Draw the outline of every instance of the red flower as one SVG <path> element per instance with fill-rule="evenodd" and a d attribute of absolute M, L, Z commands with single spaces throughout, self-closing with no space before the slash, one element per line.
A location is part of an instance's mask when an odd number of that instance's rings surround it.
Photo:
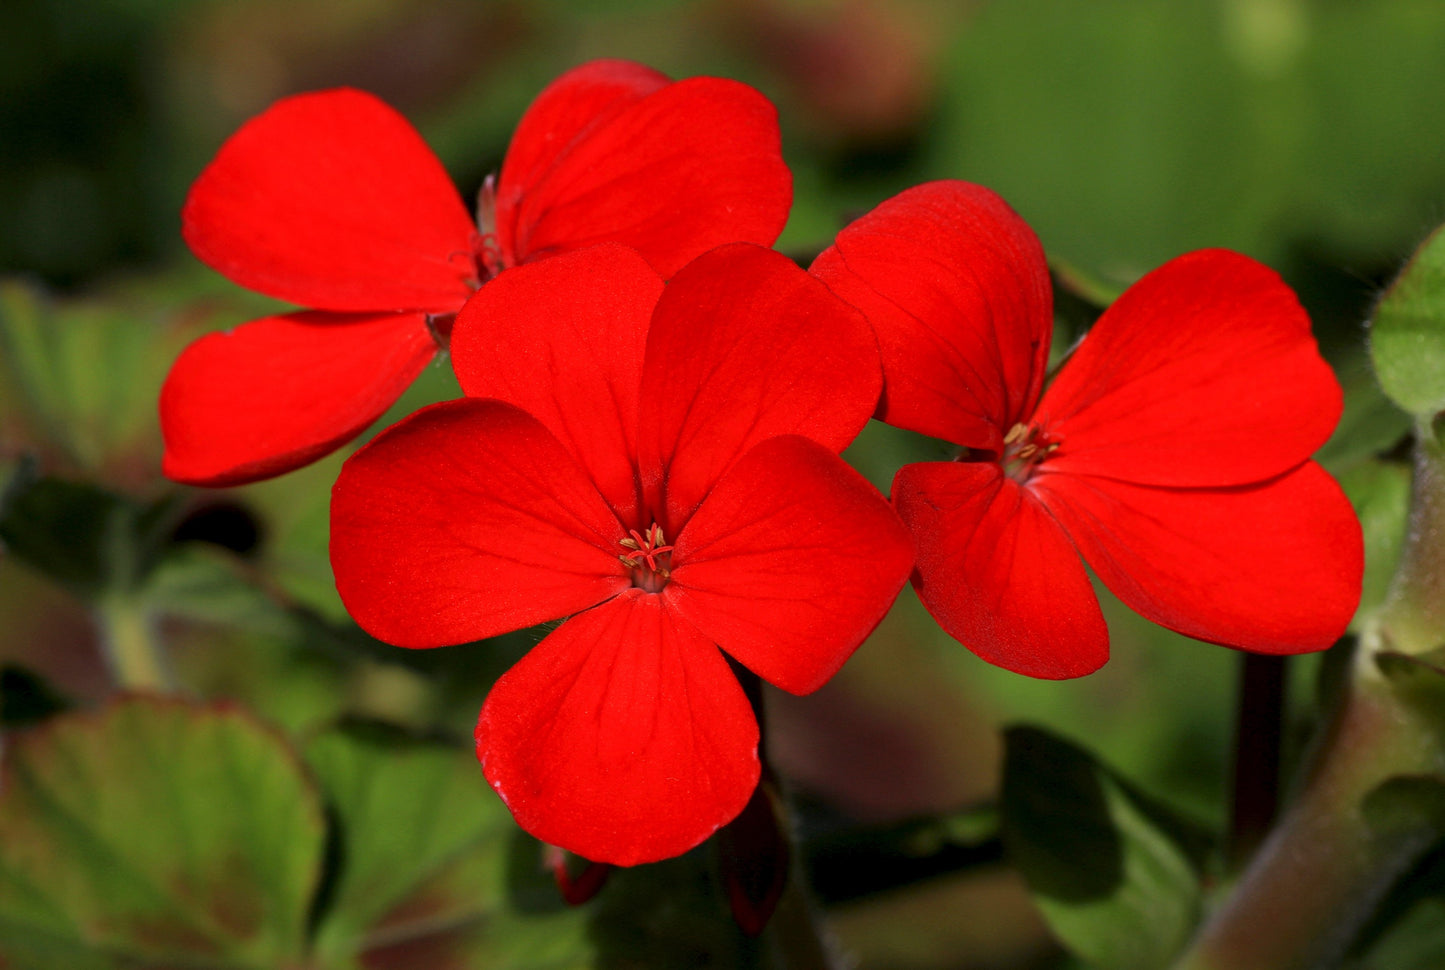
<path fill-rule="evenodd" d="M 191 484 L 225 485 L 265 478 L 305 465 L 353 438 L 390 406 L 442 347 L 453 316 L 473 291 L 504 269 L 608 239 L 630 245 L 665 277 L 708 248 L 736 240 L 771 244 L 783 227 L 791 201 L 791 178 L 781 158 L 775 110 L 758 92 L 734 81 L 699 77 L 675 83 L 648 67 L 621 61 L 596 61 L 564 74 L 538 97 L 519 124 L 497 182 L 484 187 L 478 232 L 439 161 L 403 117 L 367 93 L 342 89 L 285 98 L 239 129 L 194 184 L 183 211 L 184 236 L 199 258 L 241 285 L 319 310 L 268 317 L 196 341 L 177 360 L 161 393 L 166 475 Z"/>
<path fill-rule="evenodd" d="M 333 490 L 331 555 L 339 592 L 351 613 L 371 634 L 402 647 L 431 647 L 483 638 L 572 614 L 492 688 L 475 735 L 484 772 L 524 829 L 591 860 L 628 865 L 683 853 L 742 810 L 759 777 L 758 729 L 745 696 L 718 647 L 771 683 L 798 694 L 815 690 L 833 674 L 883 616 L 912 568 L 912 542 L 883 498 L 837 456 L 870 417 L 881 382 L 875 341 L 862 317 L 784 257 L 760 247 L 738 243 L 703 254 L 666 285 L 638 255 L 618 246 L 600 246 L 504 274 L 467 304 L 457 322 L 452 346 L 458 378 L 471 397 L 433 406 L 386 430 L 347 462 Z"/>
<path fill-rule="evenodd" d="M 868 316 L 881 343 L 885 380 L 879 418 L 965 447 L 960 461 L 906 465 L 894 479 L 893 502 L 919 544 L 915 588 L 944 630 L 989 662 L 1035 677 L 1060 678 L 1088 674 L 1108 659 L 1107 631 L 1082 559 L 1123 602 L 1152 621 L 1193 637 L 1266 654 L 1324 649 L 1343 633 L 1359 598 L 1362 563 L 1361 530 L 1342 491 L 1309 456 L 1328 438 L 1341 412 L 1341 391 L 1311 337 L 1309 320 L 1288 288 L 1270 269 L 1228 250 L 1201 251 L 1177 258 L 1139 281 L 1105 312 L 1045 394 L 1043 387 L 1052 326 L 1050 287 L 1042 247 L 1028 226 L 993 192 L 962 182 L 936 182 L 905 191 L 846 228 L 812 270 Z"/>

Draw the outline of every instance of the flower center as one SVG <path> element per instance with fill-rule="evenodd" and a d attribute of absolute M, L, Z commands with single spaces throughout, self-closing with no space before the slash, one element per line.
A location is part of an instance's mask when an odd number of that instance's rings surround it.
<path fill-rule="evenodd" d="M 630 570 L 633 585 L 648 592 L 659 592 L 670 579 L 671 554 L 674 546 L 666 544 L 662 529 L 655 522 L 642 535 L 636 529 L 629 530 L 629 536 L 619 540 L 619 544 L 630 552 L 618 556 L 620 562 Z"/>
<path fill-rule="evenodd" d="M 496 223 L 495 176 L 489 174 L 484 181 L 478 195 L 476 216 L 479 234 L 474 243 L 474 258 L 478 268 L 479 286 L 497 276 L 504 267 Z"/>
<path fill-rule="evenodd" d="M 1005 474 L 1022 484 L 1030 478 L 1035 467 L 1060 447 L 1061 441 L 1037 425 L 1017 423 L 1011 428 L 1004 439 L 1004 451 L 1001 462 Z"/>

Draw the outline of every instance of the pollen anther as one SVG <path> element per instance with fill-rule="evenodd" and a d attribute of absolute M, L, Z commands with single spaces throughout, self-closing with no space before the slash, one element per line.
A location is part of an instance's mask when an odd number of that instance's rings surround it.
<path fill-rule="evenodd" d="M 1027 481 L 1036 466 L 1059 449 L 1061 442 L 1038 425 L 1015 423 L 1003 438 L 1004 450 L 1000 460 L 1005 473 L 1020 483 Z"/>
<path fill-rule="evenodd" d="M 655 593 L 670 577 L 671 572 L 668 565 L 659 561 L 660 557 L 671 553 L 673 546 L 666 543 L 662 529 L 655 522 L 643 534 L 634 529 L 629 530 L 629 536 L 618 540 L 619 545 L 633 551 L 618 556 L 620 562 L 632 571 L 634 584 Z"/>

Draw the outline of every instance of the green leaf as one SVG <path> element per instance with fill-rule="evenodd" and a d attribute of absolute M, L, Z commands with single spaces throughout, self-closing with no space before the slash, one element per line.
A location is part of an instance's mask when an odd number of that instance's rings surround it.
<path fill-rule="evenodd" d="M 1347 970 L 1436 970 L 1445 965 L 1445 899 L 1436 898 L 1421 900 L 1392 925 L 1366 955 L 1347 964 Z"/>
<path fill-rule="evenodd" d="M 1422 654 L 1409 654 L 1382 649 L 1373 656 L 1378 668 L 1398 694 L 1415 711 L 1436 722 L 1445 730 L 1445 646 Z"/>
<path fill-rule="evenodd" d="M 299 964 L 304 956 L 307 912 L 317 884 L 323 852 L 324 824 L 318 798 L 287 742 L 232 705 L 195 706 L 179 701 L 134 695 L 95 713 L 61 715 L 36 728 L 7 738 L 0 792 L 0 964 L 15 970 L 140 967 L 270 968 Z"/>
<path fill-rule="evenodd" d="M 158 394 L 170 366 L 187 342 L 209 329 L 243 321 L 268 304 L 230 286 L 223 297 L 196 292 L 177 277 L 148 279 L 145 289 L 113 285 L 85 299 L 53 299 L 35 287 L 16 281 L 0 281 L 0 439 L 22 443 L 41 456 L 46 469 L 98 476 L 111 482 L 146 488 L 158 479 L 162 446 L 157 415 Z"/>
<path fill-rule="evenodd" d="M 1112 970 L 1149 970 L 1166 966 L 1189 938 L 1200 912 L 1199 877 L 1186 851 L 1170 832 L 1188 828 L 1076 746 L 1036 727 L 1017 727 L 1006 730 L 1006 756 L 1002 792 L 1004 844 L 1054 933 L 1074 953 L 1092 964 Z"/>
<path fill-rule="evenodd" d="M 1428 775 L 1397 775 L 1386 780 L 1368 793 L 1362 802 L 1362 810 L 1368 823 L 1377 831 L 1417 831 L 1423 827 L 1432 827 L 1439 831 L 1445 828 L 1445 777 Z"/>
<path fill-rule="evenodd" d="M 1375 370 L 1385 394 L 1408 413 L 1428 419 L 1445 409 L 1445 233 L 1438 228 L 1418 249 L 1380 301 L 1370 326 L 1370 348 Z"/>
<path fill-rule="evenodd" d="M 421 738 L 375 724 L 353 724 L 318 735 L 306 752 L 337 819 L 340 840 L 339 863 L 316 937 L 316 958 L 325 968 L 383 970 L 427 966 L 473 968 L 591 967 L 593 953 L 586 936 L 586 911 L 553 907 L 547 912 L 523 913 L 512 904 L 506 878 L 517 830 L 505 808 L 486 783 L 473 751 L 445 740 Z M 560 904 L 554 888 L 549 898 Z"/>
<path fill-rule="evenodd" d="M 131 591 L 138 588 L 161 557 L 178 507 L 175 498 L 168 496 L 147 505 L 93 485 L 46 477 L 12 491 L 0 522 L 0 538 L 12 554 L 83 597 L 92 598 L 106 591 Z"/>
<path fill-rule="evenodd" d="M 1388 399 L 1379 386 L 1367 355 L 1362 346 L 1359 351 L 1346 354 L 1332 361 L 1344 394 L 1344 406 L 1340 421 L 1331 437 L 1314 457 L 1331 472 L 1341 475 L 1360 463 L 1391 449 L 1410 433 L 1412 426 L 1409 416 Z"/>

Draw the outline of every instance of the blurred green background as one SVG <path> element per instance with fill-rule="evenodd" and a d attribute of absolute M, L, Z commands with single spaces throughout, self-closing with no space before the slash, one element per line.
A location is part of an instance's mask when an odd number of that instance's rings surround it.
<path fill-rule="evenodd" d="M 145 572 L 139 599 L 169 645 L 177 680 L 192 696 L 236 698 L 300 740 L 343 713 L 468 735 L 488 686 L 539 634 L 418 655 L 369 642 L 350 626 L 329 582 L 325 503 L 341 457 L 269 483 L 218 492 L 179 489 L 160 480 L 155 397 L 169 362 L 190 337 L 267 312 L 274 304 L 234 287 L 193 260 L 180 241 L 178 212 L 188 185 L 230 131 L 285 93 L 345 84 L 372 90 L 407 114 L 442 158 L 467 199 L 500 165 L 512 127 L 533 96 L 562 70 L 593 57 L 636 58 L 675 76 L 718 73 L 754 84 L 777 103 L 797 197 L 780 249 L 807 260 L 854 214 L 923 179 L 959 177 L 994 187 L 1030 222 L 1083 298 L 1061 299 L 1059 347 L 1092 315 L 1086 301 L 1189 249 L 1226 245 L 1270 263 L 1296 287 L 1347 390 L 1347 420 L 1324 454 L 1365 515 L 1372 559 L 1366 603 L 1378 598 L 1399 533 L 1407 477 L 1390 455 L 1406 424 L 1380 397 L 1365 366 L 1363 325 L 1375 294 L 1445 212 L 1445 7 L 1436 0 L 973 0 L 586 0 L 253 0 L 6 0 L 0 15 L 0 483 L 33 471 L 92 485 L 122 504 L 96 513 L 114 531 L 124 508 L 163 507 L 165 558 Z M 834 682 L 809 698 L 769 696 L 773 753 L 784 778 L 841 818 L 875 823 L 987 802 L 997 789 L 1001 725 L 1023 721 L 1054 727 L 1206 824 L 1220 825 L 1225 808 L 1236 655 L 1155 629 L 1105 596 L 1114 654 L 1102 672 L 1074 683 L 1035 682 L 987 666 L 936 630 L 907 590 L 895 611 Z M 832 907 L 828 916 L 844 947 L 868 968 L 1064 966 L 1016 876 L 994 866 Z M 74 542 L 59 573 L 0 556 L 0 661 L 36 672 L 67 697 L 93 704 L 114 690 L 99 647 L 97 592 L 117 583 L 118 553 L 73 522 Z M 884 490 L 900 463 L 941 455 L 940 445 L 873 425 L 847 455 Z M 1312 661 L 1292 664 L 1291 739 L 1303 738 L 1312 715 Z M 458 391 L 442 364 L 427 374 L 387 419 Z"/>

